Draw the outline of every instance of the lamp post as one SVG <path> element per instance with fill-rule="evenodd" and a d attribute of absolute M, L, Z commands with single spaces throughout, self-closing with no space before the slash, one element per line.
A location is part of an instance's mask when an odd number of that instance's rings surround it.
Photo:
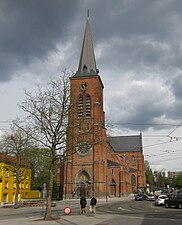
<path fill-rule="evenodd" d="M 107 174 L 106 177 L 106 202 L 108 202 L 107 187 Z"/>

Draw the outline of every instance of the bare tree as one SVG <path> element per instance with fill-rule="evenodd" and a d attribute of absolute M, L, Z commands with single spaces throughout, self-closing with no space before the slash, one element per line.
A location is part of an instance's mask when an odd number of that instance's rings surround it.
<path fill-rule="evenodd" d="M 8 163 L 5 169 L 6 169 L 12 172 L 13 173 L 16 180 L 16 186 L 15 203 L 15 207 L 19 206 L 18 205 L 18 198 L 20 191 L 20 183 L 27 178 L 30 174 L 27 174 L 27 169 L 29 165 L 27 160 L 29 152 L 33 147 L 32 141 L 31 141 L 29 136 L 25 135 L 27 134 L 17 127 L 11 126 L 11 131 L 8 133 L 4 134 L 1 141 L 1 146 L 2 144 L 4 154 L 3 155 L 3 160 Z"/>
<path fill-rule="evenodd" d="M 57 80 L 49 82 L 46 87 L 42 87 L 38 86 L 37 92 L 33 93 L 25 92 L 25 100 L 19 104 L 20 108 L 28 115 L 20 126 L 17 122 L 16 125 L 22 129 L 27 132 L 28 131 L 27 135 L 35 140 L 39 148 L 47 148 L 50 152 L 51 158 L 49 166 L 49 180 L 47 194 L 47 199 L 46 212 L 44 218 L 46 220 L 52 220 L 51 211 L 51 207 L 53 184 L 53 179 L 56 172 L 59 159 L 60 155 L 62 155 L 62 151 L 64 151 L 66 143 L 66 131 L 68 120 L 69 98 L 70 89 L 69 88 L 69 78 L 72 74 L 68 73 L 65 69 Z"/>

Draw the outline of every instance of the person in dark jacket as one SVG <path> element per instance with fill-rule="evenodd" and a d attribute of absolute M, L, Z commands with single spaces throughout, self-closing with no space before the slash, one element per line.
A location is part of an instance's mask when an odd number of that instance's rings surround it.
<path fill-rule="evenodd" d="M 80 198 L 81 214 L 86 213 L 86 209 L 85 209 L 87 202 L 86 198 L 83 196 Z"/>
<path fill-rule="evenodd" d="M 94 197 L 93 196 L 90 202 L 91 212 L 95 214 L 96 210 L 97 199 Z"/>

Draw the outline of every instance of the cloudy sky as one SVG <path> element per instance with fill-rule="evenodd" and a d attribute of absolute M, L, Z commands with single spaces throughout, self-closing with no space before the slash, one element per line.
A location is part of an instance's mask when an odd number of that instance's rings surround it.
<path fill-rule="evenodd" d="M 0 132 L 7 130 L 11 121 L 21 114 L 16 104 L 24 98 L 24 90 L 33 91 L 37 84 L 42 84 L 51 77 L 58 76 L 63 69 L 77 70 L 87 15 L 87 9 L 90 9 L 90 20 L 97 65 L 99 69 L 101 78 L 104 84 L 104 101 L 107 123 L 112 128 L 112 135 L 130 135 L 142 133 L 145 159 L 149 161 L 153 169 L 164 170 L 182 170 L 182 28 L 182 1 L 177 0 L 73 0 L 0 0 L 0 100 L 1 104 L 0 117 Z"/>

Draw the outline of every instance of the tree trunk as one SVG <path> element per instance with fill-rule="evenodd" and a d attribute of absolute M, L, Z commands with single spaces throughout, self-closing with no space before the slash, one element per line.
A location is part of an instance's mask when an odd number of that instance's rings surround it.
<path fill-rule="evenodd" d="M 53 183 L 53 170 L 52 172 L 53 168 L 50 172 L 50 178 L 48 186 L 47 199 L 46 210 L 44 220 L 50 220 L 52 219 L 51 212 L 52 197 Z"/>
<path fill-rule="evenodd" d="M 20 184 L 19 179 L 20 181 L 19 175 L 19 171 L 16 171 L 16 187 L 15 200 L 15 208 L 18 207 L 18 200 L 20 189 Z"/>

